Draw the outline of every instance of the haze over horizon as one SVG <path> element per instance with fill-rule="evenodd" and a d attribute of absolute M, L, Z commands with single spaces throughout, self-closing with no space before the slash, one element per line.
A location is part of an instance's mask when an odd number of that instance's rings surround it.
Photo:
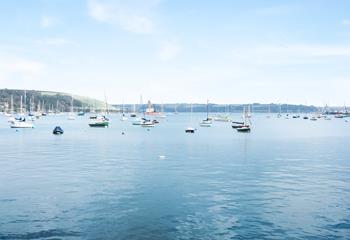
<path fill-rule="evenodd" d="M 159 103 L 194 102 L 203 103 L 208 99 L 214 103 L 282 103 L 316 105 L 321 106 L 325 104 L 342 106 L 350 103 L 348 99 L 350 75 L 349 63 L 350 57 L 350 2 L 346 1 L 248 1 L 206 1 L 132 0 L 128 1 L 96 0 L 43 0 L 39 1 L 1 1 L 0 9 L 0 88 L 34 89 L 63 92 L 103 99 L 105 92 L 110 103 L 138 103 L 141 93 L 144 101 L 149 99 Z"/>

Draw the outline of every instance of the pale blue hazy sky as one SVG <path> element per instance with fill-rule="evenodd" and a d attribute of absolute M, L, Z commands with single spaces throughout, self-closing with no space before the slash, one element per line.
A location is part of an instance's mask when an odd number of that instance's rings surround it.
<path fill-rule="evenodd" d="M 349 104 L 350 82 L 350 1 L 295 0 L 287 1 L 252 0 L 248 1 L 218 0 L 73 0 L 5 0 L 0 2 L 0 88 L 23 88 L 61 91 L 103 99 L 105 91 L 110 102 L 137 102 L 141 93 L 145 99 L 151 99 L 156 102 L 205 102 L 207 98 L 216 103 L 265 102 L 279 102 L 340 105 Z"/>

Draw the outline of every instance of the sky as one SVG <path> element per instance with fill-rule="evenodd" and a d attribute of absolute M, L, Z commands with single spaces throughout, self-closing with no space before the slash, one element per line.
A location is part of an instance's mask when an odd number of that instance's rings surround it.
<path fill-rule="evenodd" d="M 0 88 L 16 88 L 58 91 L 103 99 L 106 93 L 109 103 L 139 103 L 140 95 L 157 103 L 196 102 L 233 103 L 282 103 L 325 105 L 350 105 L 350 1 L 302 0 L 251 0 L 247 1 L 217 0 L 31 0 L 2 0 L 0 4 Z"/>

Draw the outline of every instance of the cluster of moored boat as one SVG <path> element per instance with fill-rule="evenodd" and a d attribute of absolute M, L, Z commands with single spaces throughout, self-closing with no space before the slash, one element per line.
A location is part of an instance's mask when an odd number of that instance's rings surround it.
<path fill-rule="evenodd" d="M 213 121 L 222 122 L 230 122 L 232 123 L 231 127 L 239 132 L 251 132 L 251 110 L 249 106 L 243 106 L 243 112 L 242 121 L 233 121 L 229 116 L 224 114 L 218 115 L 213 118 L 209 117 L 209 101 L 207 101 L 207 107 L 206 118 L 202 120 L 199 124 L 200 127 L 210 127 L 213 125 Z M 163 112 L 156 112 L 149 101 L 147 109 L 143 113 L 137 113 L 134 108 L 134 112 L 130 113 L 129 117 L 133 119 L 132 124 L 133 125 L 149 128 L 155 127 L 160 122 L 156 119 L 167 117 Z M 41 112 L 25 114 L 21 111 L 17 117 L 14 117 L 14 113 L 6 113 L 3 115 L 7 116 L 11 128 L 34 128 L 34 121 L 42 116 L 48 115 Z M 276 118 L 281 118 L 290 119 L 288 118 L 316 121 L 319 119 L 332 120 L 329 114 L 313 114 L 309 117 L 308 115 L 301 116 L 300 114 L 288 114 L 283 115 L 279 113 Z M 108 109 L 107 112 L 93 115 L 89 117 L 90 120 L 88 124 L 91 127 L 108 127 L 110 124 L 110 119 L 107 117 L 108 113 Z M 71 110 L 68 114 L 68 120 L 75 120 L 77 116 L 84 116 L 85 112 L 73 113 L 73 99 L 72 97 Z M 190 126 L 185 129 L 185 133 L 194 133 L 198 129 L 192 126 L 192 103 L 191 105 Z M 334 118 L 345 118 L 350 116 L 350 114 L 338 113 L 334 114 Z M 126 121 L 129 119 L 124 112 L 124 104 L 123 106 L 120 121 Z M 54 134 L 63 134 L 63 130 L 58 126 L 53 131 Z M 271 117 L 269 108 L 269 114 L 265 117 L 269 118 Z M 142 114 L 142 118 L 137 116 Z M 22 110 L 22 103 L 20 108 Z"/>

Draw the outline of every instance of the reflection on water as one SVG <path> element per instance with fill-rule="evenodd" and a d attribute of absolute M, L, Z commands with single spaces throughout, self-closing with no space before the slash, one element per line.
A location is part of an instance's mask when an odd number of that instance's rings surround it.
<path fill-rule="evenodd" d="M 348 143 L 350 139 L 349 124 L 339 120 L 311 122 L 299 119 L 268 119 L 257 114 L 253 119 L 253 129 L 251 133 L 239 133 L 232 129 L 228 123 L 215 123 L 212 128 L 201 128 L 193 135 L 183 132 L 189 121 L 189 115 L 181 114 L 160 120 L 161 124 L 150 131 L 120 120 L 119 116 L 112 116 L 111 128 L 105 129 L 89 128 L 87 116 L 70 122 L 64 117 L 48 117 L 37 121 L 37 128 L 17 131 L 9 128 L 6 120 L 1 118 L 0 133 L 0 239 L 287 239 L 346 239 L 350 234 L 350 168 Z M 66 132 L 61 137 L 50 134 L 55 125 L 61 125 Z M 198 114 L 195 117 L 198 123 L 203 116 Z"/>

